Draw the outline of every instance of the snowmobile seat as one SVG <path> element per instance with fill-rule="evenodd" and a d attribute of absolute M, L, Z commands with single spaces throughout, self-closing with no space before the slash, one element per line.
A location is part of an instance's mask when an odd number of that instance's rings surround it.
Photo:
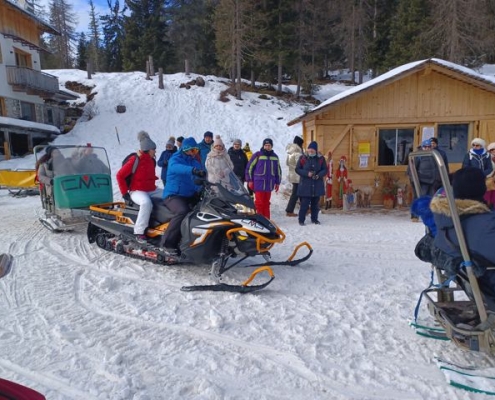
<path fill-rule="evenodd" d="M 149 225 L 151 227 L 155 227 L 160 225 L 170 220 L 175 214 L 168 209 L 164 203 L 162 198 L 155 196 L 151 196 L 151 198 L 153 205 L 152 213 L 151 213 Z M 139 209 L 139 205 L 132 202 L 126 202 L 126 209 L 135 211 L 136 216 Z"/>

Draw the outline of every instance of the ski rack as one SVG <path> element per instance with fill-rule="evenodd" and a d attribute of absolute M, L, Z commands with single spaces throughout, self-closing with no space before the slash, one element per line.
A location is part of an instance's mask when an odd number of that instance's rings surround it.
<path fill-rule="evenodd" d="M 438 167 L 451 214 L 454 227 L 460 247 L 463 263 L 471 290 L 473 299 L 467 300 L 457 300 L 455 295 L 466 292 L 458 285 L 454 288 L 440 286 L 426 289 L 423 293 L 427 301 L 427 306 L 430 313 L 440 324 L 445 330 L 446 337 L 451 339 L 458 347 L 470 351 L 477 351 L 491 355 L 495 354 L 495 338 L 492 330 L 494 326 L 495 314 L 488 315 L 482 296 L 477 279 L 473 272 L 472 263 L 457 209 L 445 163 L 441 155 L 435 150 L 411 152 L 409 156 L 409 166 L 416 194 L 419 198 L 421 194 L 419 179 L 414 161 L 418 157 L 433 157 L 434 161 Z M 442 269 L 432 264 L 439 283 L 447 281 L 448 277 L 443 273 Z M 468 324 L 460 323 L 459 319 L 460 315 L 465 319 L 473 320 L 478 318 L 480 322 L 471 328 Z M 436 299 L 431 295 L 436 293 Z"/>

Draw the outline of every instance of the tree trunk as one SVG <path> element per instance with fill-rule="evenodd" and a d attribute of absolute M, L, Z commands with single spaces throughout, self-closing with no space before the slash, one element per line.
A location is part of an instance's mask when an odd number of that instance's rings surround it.
<path fill-rule="evenodd" d="M 186 75 L 190 75 L 190 68 L 189 59 L 185 59 L 184 64 L 185 62 L 185 73 Z"/>
<path fill-rule="evenodd" d="M 153 58 L 150 54 L 148 57 L 149 57 L 149 75 L 151 76 L 155 76 L 154 66 L 153 62 Z"/>
<path fill-rule="evenodd" d="M 158 85 L 159 89 L 164 89 L 163 74 L 163 68 L 159 68 L 158 73 Z"/>

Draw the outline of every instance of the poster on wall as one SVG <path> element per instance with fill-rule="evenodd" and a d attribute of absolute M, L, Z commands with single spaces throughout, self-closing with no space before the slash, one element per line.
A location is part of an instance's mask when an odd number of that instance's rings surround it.
<path fill-rule="evenodd" d="M 358 145 L 359 168 L 368 168 L 369 166 L 369 159 L 371 152 L 371 143 L 369 142 L 359 142 Z"/>

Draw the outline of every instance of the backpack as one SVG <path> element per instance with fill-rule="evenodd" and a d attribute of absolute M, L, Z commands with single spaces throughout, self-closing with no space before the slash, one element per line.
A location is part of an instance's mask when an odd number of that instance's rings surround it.
<path fill-rule="evenodd" d="M 138 153 L 134 152 L 129 154 L 124 158 L 122 162 L 122 166 L 126 164 L 129 159 L 133 156 L 136 156 L 132 169 L 131 174 L 128 175 L 125 179 L 128 188 L 130 188 L 130 187 L 132 180 L 134 174 L 137 169 L 139 162 L 139 158 Z"/>

